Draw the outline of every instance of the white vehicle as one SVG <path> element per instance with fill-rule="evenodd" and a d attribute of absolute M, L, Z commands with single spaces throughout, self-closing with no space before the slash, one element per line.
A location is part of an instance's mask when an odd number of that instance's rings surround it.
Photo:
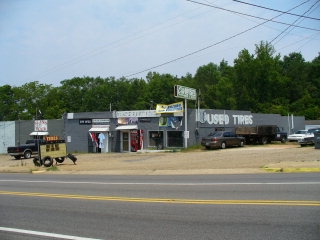
<path fill-rule="evenodd" d="M 299 130 L 297 131 L 293 134 L 289 135 L 287 139 L 289 140 L 287 141 L 298 141 L 304 138 L 307 133 L 307 130 Z"/>

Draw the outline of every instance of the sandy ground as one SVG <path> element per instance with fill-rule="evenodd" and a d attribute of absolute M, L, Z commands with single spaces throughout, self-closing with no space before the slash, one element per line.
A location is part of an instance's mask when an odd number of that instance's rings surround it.
<path fill-rule="evenodd" d="M 293 143 L 287 143 L 285 144 L 271 144 L 263 146 L 246 146 L 242 148 L 231 148 L 223 150 L 209 150 L 201 149 L 192 151 L 172 152 L 160 152 L 152 151 L 132 153 L 115 153 L 75 154 L 78 159 L 75 166 L 70 159 L 66 159 L 62 164 L 59 164 L 51 171 L 44 167 L 35 167 L 33 163 L 32 159 L 26 159 L 16 160 L 12 157 L 8 155 L 0 155 L 0 173 L 15 173 L 28 172 L 48 174 L 98 174 L 121 175 L 127 174 L 134 175 L 161 175 L 184 174 L 198 174 L 255 173 L 276 172 L 305 171 L 320 171 L 320 150 L 313 147 L 300 147 L 300 145 Z"/>

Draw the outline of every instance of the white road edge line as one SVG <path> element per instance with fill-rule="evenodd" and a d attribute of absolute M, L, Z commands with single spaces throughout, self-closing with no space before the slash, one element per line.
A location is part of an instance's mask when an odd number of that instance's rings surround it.
<path fill-rule="evenodd" d="M 152 183 L 152 182 L 148 183 L 138 182 L 94 182 L 76 181 L 78 182 L 70 181 L 52 181 L 22 180 L 6 180 L 2 179 L 0 182 L 12 182 L 33 183 L 51 183 L 55 184 L 59 183 L 68 184 L 82 184 L 103 185 L 154 185 L 185 186 L 199 186 L 204 185 L 202 186 L 227 185 L 311 185 L 319 185 L 320 183 L 320 182 L 223 182 L 213 183 L 215 182 L 209 183 L 172 183 L 156 182 Z"/>
<path fill-rule="evenodd" d="M 12 228 L 2 227 L 0 227 L 0 231 L 10 232 L 26 234 L 30 235 L 43 236 L 48 237 L 61 239 L 80 240 L 99 240 L 101 239 L 90 238 L 80 237 L 76 236 L 59 234 L 43 232 L 29 230 Z"/>

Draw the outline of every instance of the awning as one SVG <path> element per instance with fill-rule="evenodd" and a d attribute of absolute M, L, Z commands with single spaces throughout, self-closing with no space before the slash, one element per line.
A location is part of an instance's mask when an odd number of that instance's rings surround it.
<path fill-rule="evenodd" d="M 48 132 L 32 132 L 28 135 L 35 136 L 43 136 L 48 135 Z"/>
<path fill-rule="evenodd" d="M 109 127 L 103 127 L 99 128 L 97 127 L 93 127 L 89 129 L 89 132 L 108 132 L 109 131 Z"/>
<path fill-rule="evenodd" d="M 118 130 L 129 130 L 138 129 L 138 126 L 136 125 L 122 125 L 124 126 L 119 126 L 114 129 Z"/>

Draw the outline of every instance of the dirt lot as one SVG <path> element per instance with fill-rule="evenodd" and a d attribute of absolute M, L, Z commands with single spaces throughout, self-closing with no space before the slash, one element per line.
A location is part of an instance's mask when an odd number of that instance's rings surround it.
<path fill-rule="evenodd" d="M 213 150 L 209 151 L 204 149 L 184 152 L 158 152 L 152 151 L 133 153 L 75 154 L 78 159 L 76 166 L 70 159 L 66 159 L 62 164 L 57 165 L 49 170 L 44 167 L 35 167 L 31 159 L 14 160 L 14 158 L 8 155 L 0 155 L 0 172 L 4 173 L 7 172 L 27 172 L 51 174 L 101 174 L 118 175 L 129 174 L 136 175 L 197 174 L 245 173 L 285 172 L 296 171 L 316 171 L 320 172 L 320 150 L 313 147 L 300 147 L 300 145 L 292 143 L 284 144 L 271 144 L 263 146 L 246 146 L 242 148 L 233 148 L 222 150 Z"/>

